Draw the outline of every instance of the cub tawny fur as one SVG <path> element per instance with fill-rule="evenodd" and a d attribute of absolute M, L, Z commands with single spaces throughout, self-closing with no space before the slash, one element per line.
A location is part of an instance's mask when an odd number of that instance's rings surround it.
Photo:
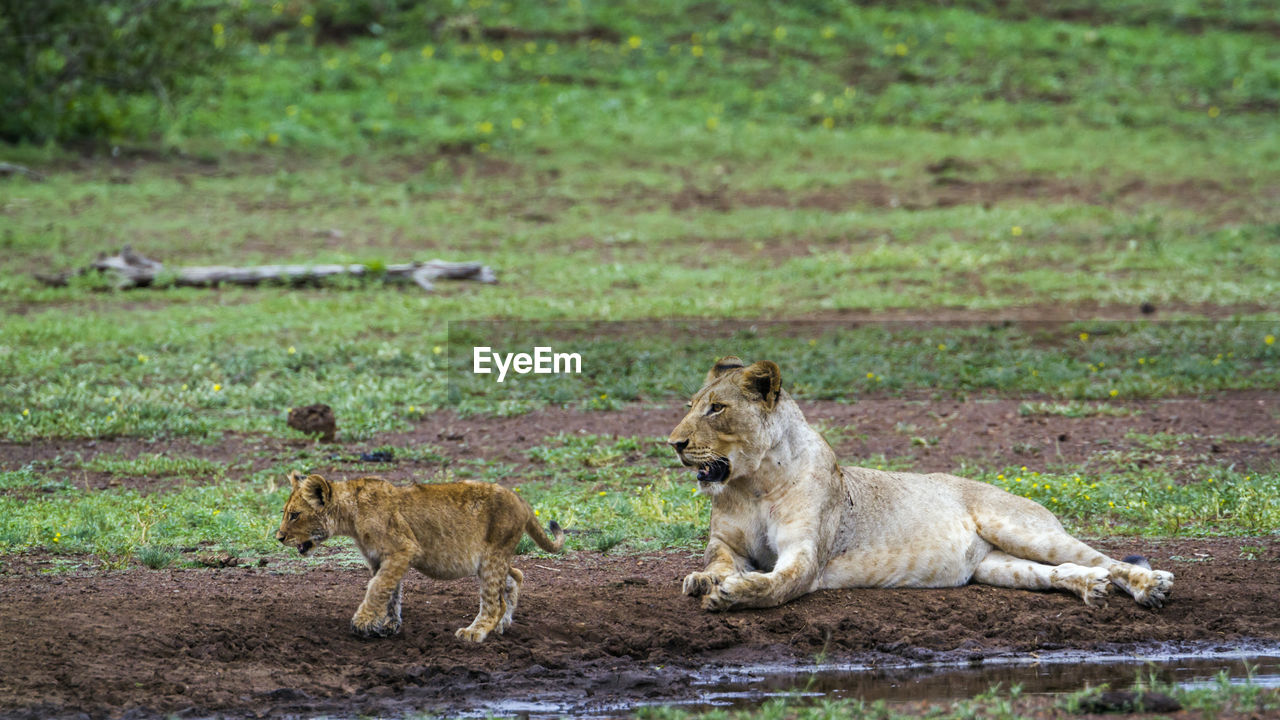
<path fill-rule="evenodd" d="M 1173 574 L 1151 569 L 1141 557 L 1114 560 L 1067 534 L 1055 516 L 1041 505 L 987 484 L 945 474 L 919 474 L 840 466 L 830 445 L 807 423 L 798 405 L 782 387 L 779 366 L 766 360 L 746 367 L 736 356 L 718 360 L 689 404 L 690 410 L 668 438 L 684 464 L 696 468 L 700 489 L 713 497 L 705 570 L 686 576 L 682 591 L 701 598 L 705 610 L 775 606 L 817 589 L 851 587 L 951 587 L 973 582 L 1012 588 L 1067 590 L 1091 605 L 1104 603 L 1110 583 L 1118 586 L 1143 606 L 1160 607 L 1172 592 Z"/>
<path fill-rule="evenodd" d="M 457 637 L 478 643 L 495 630 L 500 634 L 511 624 L 524 576 L 509 563 L 522 536 L 527 533 L 544 551 L 557 552 L 563 547 L 563 532 L 555 521 L 550 523 L 551 538 L 542 529 L 529 505 L 513 492 L 497 484 L 466 482 L 398 487 L 376 476 L 332 483 L 319 475 L 289 472 L 292 488 L 276 538 L 304 555 L 332 535 L 352 536 L 373 573 L 364 598 L 351 621 L 352 632 L 365 637 L 393 635 L 401 629 L 401 589 L 403 576 L 411 566 L 429 577 L 446 580 L 478 575 L 481 587 L 480 611 L 470 625 L 456 631 Z"/>

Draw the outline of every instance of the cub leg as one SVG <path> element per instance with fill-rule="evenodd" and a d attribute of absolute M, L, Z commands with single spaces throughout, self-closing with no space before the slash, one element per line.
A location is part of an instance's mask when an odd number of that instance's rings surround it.
<path fill-rule="evenodd" d="M 513 623 L 513 615 L 517 605 L 519 593 L 523 579 L 522 572 L 512 566 L 505 581 L 502 598 L 505 611 L 497 627 L 497 632 L 501 634 Z"/>
<path fill-rule="evenodd" d="M 365 597 L 351 620 L 352 632 L 363 637 L 385 637 L 398 633 L 401 627 L 399 612 L 401 582 L 408 568 L 407 558 L 384 558 L 368 584 Z"/>
<path fill-rule="evenodd" d="M 1065 563 L 1053 566 L 1022 559 L 994 549 L 978 564 L 972 578 L 974 582 L 1001 587 L 1038 590 L 1059 589 L 1071 592 L 1081 597 L 1087 605 L 1093 606 L 1105 604 L 1108 590 L 1109 574 L 1104 568 L 1088 567 L 1073 563 Z"/>
<path fill-rule="evenodd" d="M 398 627 L 401 622 L 402 596 L 402 589 L 403 581 L 397 583 L 388 602 L 386 614 Z"/>
<path fill-rule="evenodd" d="M 1163 606 L 1171 594 L 1174 577 L 1172 573 L 1148 569 L 1140 558 L 1129 558 L 1141 563 L 1116 561 L 1066 533 L 1055 516 L 1042 506 L 1032 501 L 1009 495 L 1005 503 L 1005 512 L 977 518 L 979 535 L 1001 550 L 1013 556 L 1051 565 L 1069 563 L 1106 570 L 1112 582 L 1132 596 L 1139 605 L 1156 608 Z"/>
<path fill-rule="evenodd" d="M 505 612 L 504 607 L 503 596 L 510 568 L 508 559 L 495 555 L 490 555 L 482 560 L 478 573 L 480 581 L 480 610 L 470 626 L 456 630 L 456 637 L 473 642 L 481 642 L 497 627 Z"/>

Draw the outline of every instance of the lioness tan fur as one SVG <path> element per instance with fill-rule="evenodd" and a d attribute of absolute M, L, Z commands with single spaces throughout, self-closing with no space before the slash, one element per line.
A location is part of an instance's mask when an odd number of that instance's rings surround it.
<path fill-rule="evenodd" d="M 480 611 L 470 625 L 455 632 L 459 638 L 481 643 L 494 629 L 500 634 L 511 624 L 523 579 L 521 571 L 509 565 L 515 549 L 525 532 L 548 553 L 562 549 L 564 533 L 554 521 L 549 524 L 553 540 L 544 533 L 529 505 L 515 493 L 496 484 L 472 482 L 414 485 L 400 488 L 378 477 L 362 477 L 342 482 L 330 482 L 318 475 L 295 472 L 288 473 L 292 488 L 276 538 L 304 554 L 333 535 L 352 536 L 372 573 L 364 599 L 351 620 L 352 631 L 363 637 L 388 636 L 401 630 L 401 580 L 411 566 L 431 578 L 450 579 L 479 575 L 481 587 Z"/>
<path fill-rule="evenodd" d="M 1160 607 L 1172 593 L 1173 574 L 1151 570 L 1139 556 L 1115 561 L 1067 534 L 1054 515 L 1037 503 L 986 484 L 946 474 L 919 474 L 840 466 L 830 445 L 808 424 L 796 402 L 782 389 L 779 366 L 766 360 L 745 367 L 736 356 L 719 359 L 690 403 L 690 410 L 668 438 L 684 465 L 698 468 L 699 489 L 712 496 L 711 524 L 704 569 L 684 578 L 683 593 L 701 597 L 705 610 L 775 606 L 817 589 L 857 587 L 951 587 L 973 582 L 1012 588 L 1068 590 L 1092 605 L 1103 603 L 1112 582 L 1133 596 L 1141 606 Z"/>

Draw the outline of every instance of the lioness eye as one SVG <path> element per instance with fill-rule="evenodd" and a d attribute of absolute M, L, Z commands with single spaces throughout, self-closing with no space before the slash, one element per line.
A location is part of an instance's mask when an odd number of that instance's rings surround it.
<path fill-rule="evenodd" d="M 297 520 L 300 515 L 300 512 L 294 511 L 289 514 L 289 521 L 293 521 Z"/>
<path fill-rule="evenodd" d="M 724 410 L 725 406 L 722 404 L 717 403 L 713 403 L 709 406 L 708 415 L 718 413 Z"/>

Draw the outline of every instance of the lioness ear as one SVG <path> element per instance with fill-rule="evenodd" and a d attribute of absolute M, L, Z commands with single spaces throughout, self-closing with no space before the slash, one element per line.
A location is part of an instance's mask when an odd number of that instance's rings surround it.
<path fill-rule="evenodd" d="M 779 367 L 771 361 L 759 361 L 746 368 L 741 376 L 741 385 L 744 391 L 757 394 L 768 408 L 772 409 L 779 397 L 781 381 Z"/>
<path fill-rule="evenodd" d="M 306 479 L 306 474 L 292 469 L 287 475 L 293 489 L 297 488 L 301 480 Z"/>
<path fill-rule="evenodd" d="M 736 356 L 726 356 L 716 361 L 705 379 L 704 384 L 708 383 L 731 370 L 744 367 L 743 361 Z"/>
<path fill-rule="evenodd" d="M 326 479 L 318 475 L 310 475 L 301 481 L 299 489 L 304 500 L 317 510 L 323 510 L 332 500 L 332 486 Z"/>

